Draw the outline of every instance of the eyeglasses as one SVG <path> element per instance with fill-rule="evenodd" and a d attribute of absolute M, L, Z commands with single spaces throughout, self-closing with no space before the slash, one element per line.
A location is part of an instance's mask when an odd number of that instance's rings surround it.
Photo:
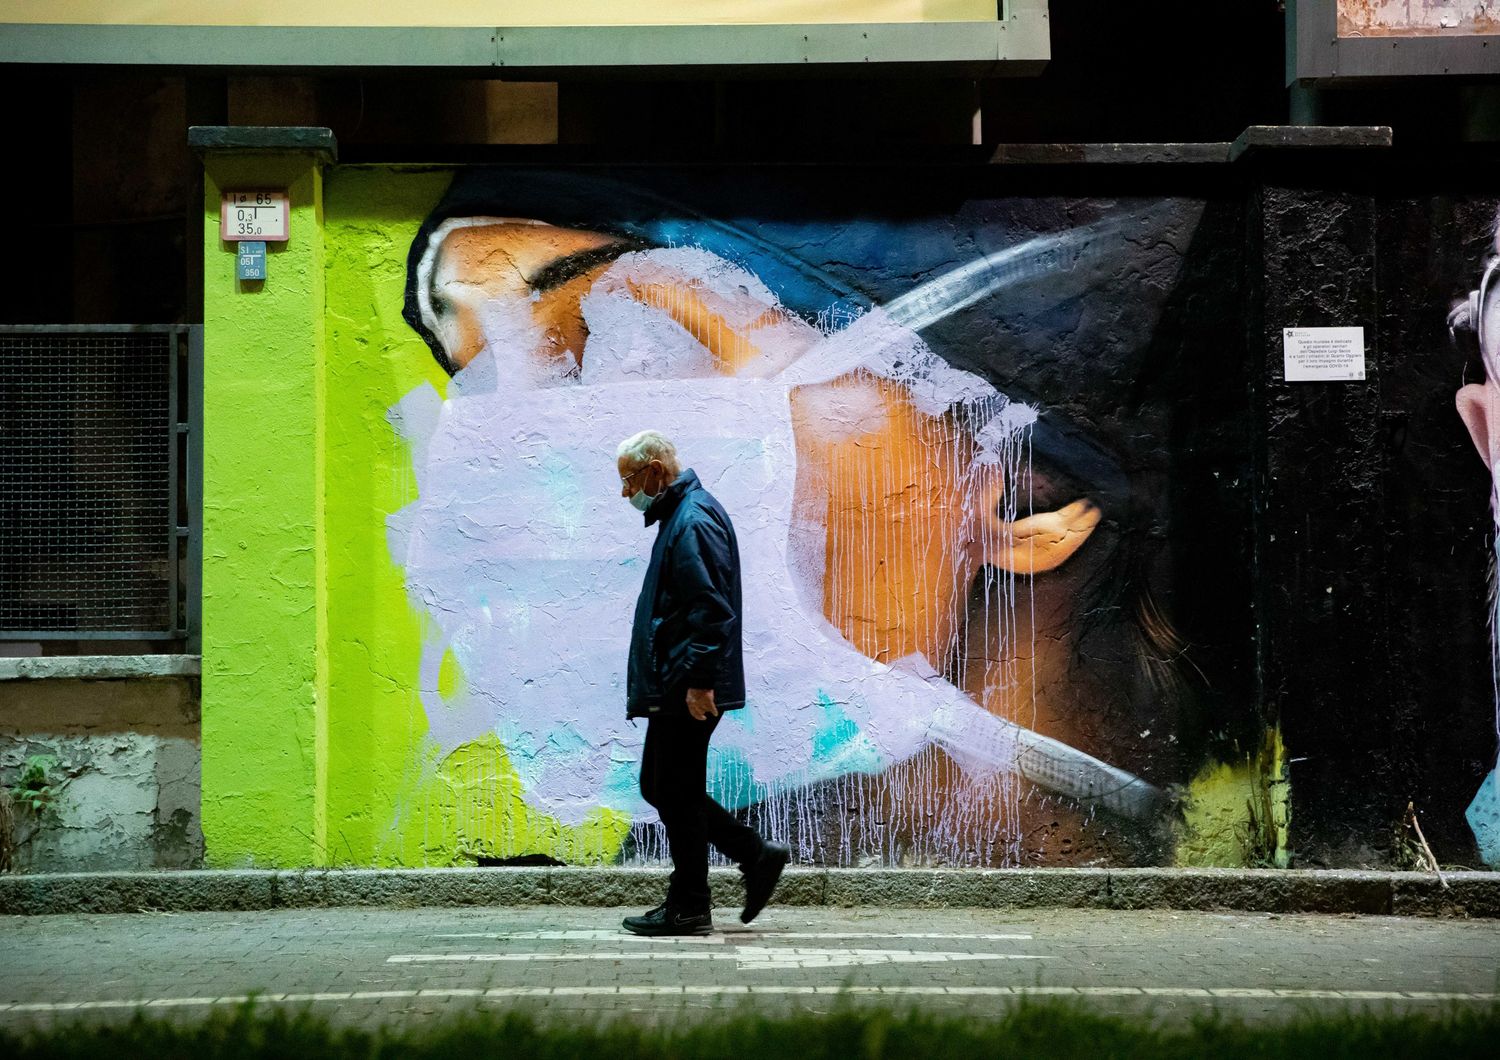
<path fill-rule="evenodd" d="M 1496 258 L 1488 266 L 1481 280 L 1478 290 L 1471 295 L 1471 310 L 1475 324 L 1475 331 L 1482 350 L 1485 346 L 1485 315 L 1484 311 L 1497 266 L 1500 266 L 1500 258 Z"/>
<path fill-rule="evenodd" d="M 648 463 L 630 474 L 621 478 L 622 488 L 630 488 L 632 480 L 650 468 L 651 465 Z"/>
<path fill-rule="evenodd" d="M 1454 332 L 1465 331 L 1473 333 L 1482 353 L 1485 346 L 1486 333 L 1485 322 L 1485 310 L 1494 286 L 1494 278 L 1500 263 L 1500 256 L 1486 266 L 1477 290 L 1471 291 L 1466 302 L 1460 304 L 1449 317 L 1450 330 Z"/>

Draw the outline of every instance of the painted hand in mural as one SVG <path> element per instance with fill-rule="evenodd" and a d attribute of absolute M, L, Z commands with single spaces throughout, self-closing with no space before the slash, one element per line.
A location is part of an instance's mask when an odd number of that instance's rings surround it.
<path fill-rule="evenodd" d="M 1004 718 L 1004 696 L 981 707 L 937 671 L 956 651 L 968 594 L 981 568 L 999 570 L 997 590 L 1015 605 L 1019 578 L 1060 568 L 1091 538 L 1102 516 L 1094 502 L 1078 497 L 1042 514 L 1021 511 L 1032 411 L 936 357 L 911 327 L 880 308 L 821 328 L 787 312 L 759 278 L 705 249 L 659 247 L 528 221 L 468 216 L 434 229 L 414 276 L 423 319 L 456 374 L 446 403 L 429 390 L 412 393 L 396 414 L 414 449 L 421 499 L 392 520 L 393 549 L 413 593 L 443 630 L 426 663 L 431 735 L 445 748 L 497 731 L 532 802 L 567 823 L 601 804 L 641 812 L 628 767 L 639 739 L 620 718 L 621 622 L 638 580 L 639 525 L 591 503 L 601 452 L 645 425 L 671 433 L 740 525 L 747 590 L 746 645 L 750 708 L 724 722 L 717 749 L 722 797 L 742 805 L 835 777 L 880 771 L 936 744 L 970 773 L 1006 789 L 1021 775 L 1049 790 L 1137 816 L 1154 813 L 1161 794 L 1136 778 Z M 930 315 L 971 292 L 999 267 L 951 278 L 894 311 Z M 469 678 L 467 703 L 440 702 L 435 673 L 450 652 Z M 1008 625 L 996 685 L 1017 685 L 1016 670 L 1043 646 L 1020 644 Z"/>

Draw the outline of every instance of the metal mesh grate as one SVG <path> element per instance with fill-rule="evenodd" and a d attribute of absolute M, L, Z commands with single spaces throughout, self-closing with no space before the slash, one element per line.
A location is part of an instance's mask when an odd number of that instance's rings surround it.
<path fill-rule="evenodd" d="M 102 333 L 60 331 L 0 334 L 0 635 L 83 633 L 171 634 L 178 626 L 176 597 L 174 383 L 179 336 L 171 331 Z"/>

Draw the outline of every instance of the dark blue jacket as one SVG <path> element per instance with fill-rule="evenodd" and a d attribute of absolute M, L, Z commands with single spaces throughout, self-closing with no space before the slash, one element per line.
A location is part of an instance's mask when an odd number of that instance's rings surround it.
<path fill-rule="evenodd" d="M 686 691 L 691 688 L 712 688 L 720 711 L 744 706 L 745 692 L 742 647 L 742 602 L 739 555 L 735 533 L 729 515 L 688 468 L 645 511 L 645 525 L 660 524 L 635 611 L 627 674 L 627 715 L 631 717 L 686 713 Z"/>

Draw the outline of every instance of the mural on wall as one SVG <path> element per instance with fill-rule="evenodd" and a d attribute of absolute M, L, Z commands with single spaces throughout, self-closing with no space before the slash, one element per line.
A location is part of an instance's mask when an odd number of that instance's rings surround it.
<path fill-rule="evenodd" d="M 1500 30 L 1500 22 L 1487 0 L 1422 0 L 1421 5 L 1414 5 L 1408 0 L 1338 0 L 1337 11 L 1338 35 L 1342 37 L 1385 36 L 1417 36 L 1493 34 Z"/>
<path fill-rule="evenodd" d="M 619 496 L 612 454 L 619 439 L 647 427 L 663 431 L 737 519 L 745 573 L 748 707 L 721 724 L 710 759 L 716 795 L 815 862 L 997 864 L 1077 859 L 1147 861 L 1169 856 L 1182 790 L 1196 769 L 1187 649 L 1155 599 L 1129 520 L 1153 517 L 1119 456 L 1044 402 L 965 368 L 988 351 L 955 346 L 953 335 L 985 335 L 985 312 L 1030 327 L 1030 344 L 1106 304 L 1115 345 L 1143 346 L 1173 287 L 1203 204 L 1185 200 L 1031 202 L 1024 217 L 1002 200 L 963 207 L 970 215 L 846 221 L 709 216 L 652 187 L 590 174 L 471 170 L 460 174 L 410 246 L 405 314 L 451 379 L 445 393 L 423 383 L 390 408 L 389 419 L 410 447 L 416 499 L 388 518 L 388 547 L 414 605 L 428 617 L 417 691 L 435 754 L 475 767 L 475 748 L 490 747 L 517 779 L 526 810 L 572 830 L 608 814 L 631 826 L 619 859 L 659 858 L 663 838 L 635 785 L 643 730 L 624 720 L 623 673 L 631 613 L 651 539 Z M 1116 657 L 1090 679 L 1083 644 L 1095 628 L 1094 650 Z M 906 276 L 901 290 L 861 280 L 868 273 Z M 1136 679 L 1100 678 L 1126 654 Z M 500 857 L 553 853 L 500 843 Z"/>
<path fill-rule="evenodd" d="M 1496 556 L 1500 558 L 1500 302 L 1495 298 L 1496 270 L 1500 263 L 1500 216 L 1497 216 L 1491 253 L 1485 260 L 1478 287 L 1453 307 L 1448 319 L 1450 330 L 1472 337 L 1483 369 L 1484 381 L 1463 385 L 1455 395 L 1458 412 L 1491 477 L 1490 510 L 1494 523 L 1493 538 Z M 1500 759 L 1485 777 L 1465 813 L 1483 861 L 1490 866 L 1500 868 Z M 1490 631 L 1492 650 L 1492 671 L 1495 681 L 1495 735 L 1500 742 L 1500 596 L 1496 590 L 1496 567 L 1493 559 L 1489 576 Z"/>

